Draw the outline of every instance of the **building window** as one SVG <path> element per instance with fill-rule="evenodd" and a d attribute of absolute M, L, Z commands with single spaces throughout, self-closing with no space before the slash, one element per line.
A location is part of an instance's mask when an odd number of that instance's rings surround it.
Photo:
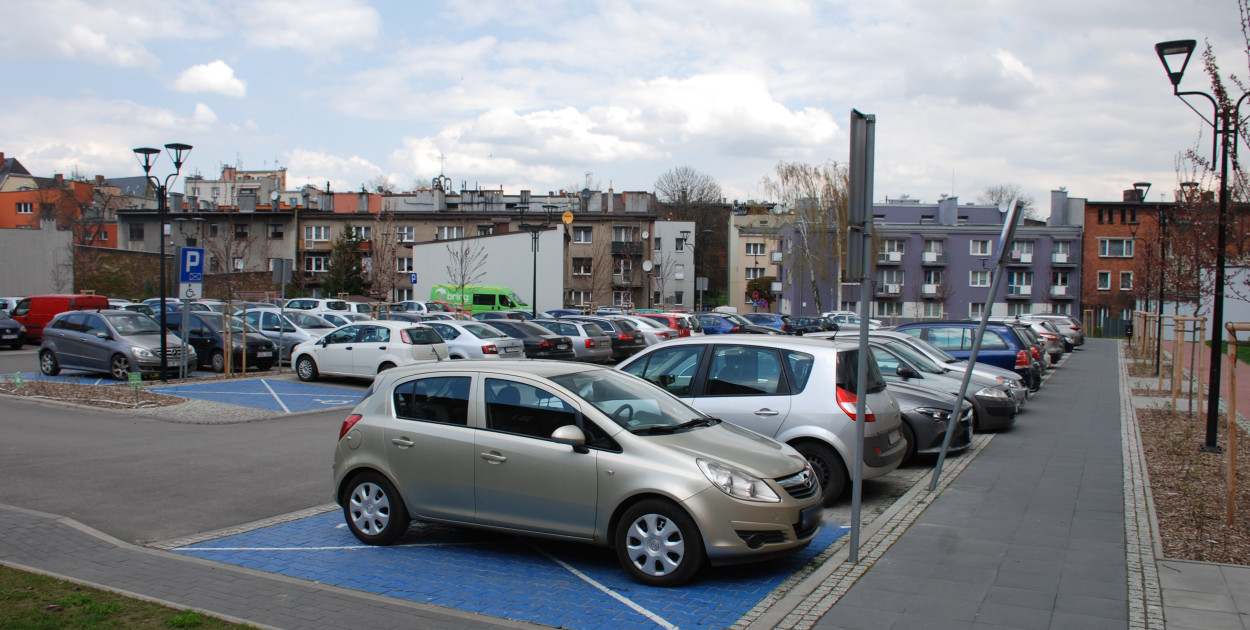
<path fill-rule="evenodd" d="M 632 273 L 632 260 L 627 258 L 615 258 L 613 264 L 613 273 L 618 275 L 627 276 Z"/>
<path fill-rule="evenodd" d="M 930 301 L 931 302 L 924 302 L 923 307 L 923 317 L 928 318 L 941 318 L 943 315 L 943 303 Z"/>
<path fill-rule="evenodd" d="M 1059 287 L 1065 287 L 1069 285 L 1070 279 L 1070 273 L 1066 271 L 1056 271 L 1052 273 L 1052 286 Z"/>
<path fill-rule="evenodd" d="M 654 247 L 654 251 L 658 252 L 662 251 L 662 238 L 656 237 L 653 241 Z M 682 243 L 681 239 L 675 239 L 675 251 L 682 251 Z"/>
<path fill-rule="evenodd" d="M 685 280 L 684 264 L 678 264 L 674 266 L 674 278 L 677 280 Z"/>
<path fill-rule="evenodd" d="M 305 271 L 312 272 L 325 272 L 328 268 L 328 257 L 322 256 L 309 256 L 305 258 Z"/>
<path fill-rule="evenodd" d="M 746 249 L 745 255 L 750 256 L 759 256 L 764 255 L 764 243 L 745 243 Z"/>
<path fill-rule="evenodd" d="M 592 234 L 594 230 L 590 227 L 580 226 L 573 226 L 573 243 L 589 244 L 593 242 Z"/>
<path fill-rule="evenodd" d="M 940 270 L 926 270 L 924 274 L 924 284 L 935 285 L 940 285 L 943 281 L 943 272 Z"/>
<path fill-rule="evenodd" d="M 232 259 L 232 267 L 234 271 L 244 271 L 244 259 L 240 257 L 236 257 Z"/>
<path fill-rule="evenodd" d="M 305 226 L 305 240 L 314 241 L 330 241 L 330 230 L 329 226 L 319 225 L 311 225 L 309 226 Z"/>
<path fill-rule="evenodd" d="M 234 224 L 234 235 L 236 239 L 247 239 L 249 232 L 249 228 L 248 224 Z"/>
<path fill-rule="evenodd" d="M 875 312 L 874 316 L 879 317 L 902 317 L 902 307 L 903 303 L 899 301 L 878 301 L 873 303 Z"/>
<path fill-rule="evenodd" d="M 141 223 L 129 223 L 129 240 L 134 241 L 140 241 L 144 240 L 144 225 Z"/>
<path fill-rule="evenodd" d="M 935 239 L 925 239 L 924 253 L 941 254 L 944 252 L 943 246 L 943 241 Z"/>
<path fill-rule="evenodd" d="M 275 270 L 276 261 L 280 259 L 274 258 L 267 258 L 267 271 L 272 272 Z"/>
<path fill-rule="evenodd" d="M 660 291 L 653 291 L 652 302 L 654 304 L 662 304 L 662 296 Z"/>
<path fill-rule="evenodd" d="M 401 257 L 397 259 L 396 271 L 406 273 L 414 271 L 413 258 Z"/>
<path fill-rule="evenodd" d="M 463 226 L 439 226 L 437 229 L 435 240 L 446 240 L 462 238 L 463 236 Z"/>
<path fill-rule="evenodd" d="M 982 318 L 985 311 L 985 304 L 973 302 L 969 304 L 969 318 L 979 319 Z"/>
<path fill-rule="evenodd" d="M 572 275 L 577 276 L 587 276 L 591 275 L 592 265 L 592 258 L 572 258 Z"/>
<path fill-rule="evenodd" d="M 882 252 L 895 252 L 900 254 L 904 253 L 905 247 L 905 240 L 901 239 L 886 239 L 883 243 Z"/>
<path fill-rule="evenodd" d="M 1117 239 L 1105 238 L 1099 240 L 1099 257 L 1108 257 L 1133 258 L 1133 239 Z"/>
<path fill-rule="evenodd" d="M 569 292 L 569 302 L 571 305 L 580 306 L 588 303 L 592 301 L 592 295 L 590 291 L 583 291 L 575 290 Z"/>
<path fill-rule="evenodd" d="M 975 239 L 970 242 L 970 255 L 977 256 L 988 256 L 992 255 L 992 248 L 989 240 L 985 239 Z"/>
<path fill-rule="evenodd" d="M 991 275 L 988 270 L 975 270 L 970 272 L 970 276 L 969 287 L 990 287 Z"/>
<path fill-rule="evenodd" d="M 1031 303 L 1025 302 L 1012 302 L 1007 304 L 1008 310 L 1008 316 L 1025 316 L 1031 314 Z"/>
<path fill-rule="evenodd" d="M 1111 286 L 1111 271 L 1099 271 L 1097 274 L 1097 290 L 1110 290 Z"/>
<path fill-rule="evenodd" d="M 1067 241 L 1055 241 L 1053 244 L 1053 253 L 1057 254 L 1068 255 L 1070 254 L 1071 246 L 1071 242 Z"/>
<path fill-rule="evenodd" d="M 363 240 L 372 240 L 372 226 L 353 226 L 351 236 L 356 239 Z"/>
<path fill-rule="evenodd" d="M 1131 291 L 1133 287 L 1133 271 L 1120 271 L 1120 291 Z"/>
<path fill-rule="evenodd" d="M 1072 311 L 1072 307 L 1071 303 L 1060 303 L 1058 304 L 1053 304 L 1051 307 L 1051 312 L 1056 313 L 1070 315 Z"/>
<path fill-rule="evenodd" d="M 396 231 L 398 242 L 404 243 L 413 242 L 415 241 L 414 232 L 414 226 L 401 226 L 396 228 Z"/>
<path fill-rule="evenodd" d="M 209 270 L 212 272 L 220 272 L 220 263 L 217 257 L 214 256 L 209 258 Z"/>
<path fill-rule="evenodd" d="M 615 226 L 613 229 L 613 242 L 625 242 L 632 243 L 637 241 L 634 228 L 631 226 Z"/>
<path fill-rule="evenodd" d="M 674 304 L 679 306 L 684 305 L 684 291 L 676 291 L 674 295 Z"/>
<path fill-rule="evenodd" d="M 882 269 L 879 275 L 881 285 L 882 284 L 889 284 L 904 285 L 905 275 L 904 270 L 898 269 Z"/>
<path fill-rule="evenodd" d="M 764 276 L 764 269 L 759 267 L 749 267 L 745 269 L 746 273 L 746 280 L 752 280 L 760 278 Z"/>
<path fill-rule="evenodd" d="M 16 204 L 16 214 L 33 214 L 33 204 L 30 202 L 22 202 Z"/>
<path fill-rule="evenodd" d="M 209 223 L 209 237 L 218 237 L 218 225 L 215 223 Z"/>
<path fill-rule="evenodd" d="M 632 291 L 624 290 L 613 291 L 613 306 L 621 306 L 632 305 L 633 301 L 632 298 Z"/>
<path fill-rule="evenodd" d="M 284 226 L 281 224 L 269 224 L 269 239 L 282 239 L 284 236 Z"/>

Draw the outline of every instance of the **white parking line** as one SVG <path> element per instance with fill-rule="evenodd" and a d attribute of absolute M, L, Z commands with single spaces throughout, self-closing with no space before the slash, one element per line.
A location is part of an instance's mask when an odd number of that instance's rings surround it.
<path fill-rule="evenodd" d="M 671 624 L 661 617 L 629 599 L 610 589 L 564 562 L 539 548 L 533 547 L 538 551 L 580 579 L 609 596 L 615 599 L 664 628 L 668 630 L 678 630 L 678 626 Z"/>
<path fill-rule="evenodd" d="M 261 379 L 260 381 L 263 386 L 267 389 L 285 413 L 291 413 L 287 407 L 265 379 Z"/>

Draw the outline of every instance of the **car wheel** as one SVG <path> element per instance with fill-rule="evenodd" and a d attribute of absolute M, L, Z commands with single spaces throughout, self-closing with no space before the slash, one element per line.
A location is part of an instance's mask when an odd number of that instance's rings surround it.
<path fill-rule="evenodd" d="M 397 366 L 390 362 L 383 362 L 378 368 L 378 372 L 379 374 L 387 370 L 393 369 Z"/>
<path fill-rule="evenodd" d="M 902 460 L 900 462 L 900 466 L 907 465 L 915 456 L 917 449 L 916 437 L 913 428 L 905 419 L 900 426 L 901 432 L 903 437 L 906 441 L 906 446 Z"/>
<path fill-rule="evenodd" d="M 629 508 L 622 516 L 615 530 L 615 546 L 619 560 L 623 566 L 635 579 L 648 585 L 668 587 L 677 586 L 689 580 L 704 565 L 706 554 L 698 528 L 686 512 L 669 501 L 652 499 L 643 501 Z"/>
<path fill-rule="evenodd" d="M 10 348 L 14 350 L 20 350 L 23 348 L 24 344 L 23 342 L 16 342 L 18 343 L 11 344 Z"/>
<path fill-rule="evenodd" d="M 824 505 L 829 506 L 834 504 L 841 496 L 845 490 L 849 477 L 847 469 L 840 456 L 825 444 L 813 441 L 800 441 L 791 445 L 809 462 L 815 472 L 823 490 Z"/>
<path fill-rule="evenodd" d="M 51 350 L 45 350 L 40 353 L 40 369 L 43 374 L 49 376 L 54 376 L 60 373 L 60 368 L 59 363 L 54 354 Z"/>
<path fill-rule="evenodd" d="M 301 357 L 297 360 L 296 367 L 296 371 L 298 378 L 302 381 L 314 381 L 318 379 L 319 373 L 313 359 L 306 355 Z"/>
<path fill-rule="evenodd" d="M 218 373 L 224 372 L 225 368 L 224 352 L 214 350 L 210 357 L 210 365 L 213 372 Z"/>
<path fill-rule="evenodd" d="M 129 379 L 130 365 L 128 359 L 124 356 L 119 354 L 114 356 L 110 361 L 110 372 L 113 378 L 120 381 L 125 381 Z"/>
<path fill-rule="evenodd" d="M 269 371 L 272 367 L 272 364 L 265 363 L 267 364 L 257 364 L 256 369 L 261 372 Z"/>
<path fill-rule="evenodd" d="M 385 477 L 375 472 L 367 471 L 355 476 L 345 488 L 345 493 L 341 502 L 346 523 L 358 540 L 369 545 L 389 545 L 397 541 L 407 531 L 410 520 L 402 499 L 396 490 Z"/>

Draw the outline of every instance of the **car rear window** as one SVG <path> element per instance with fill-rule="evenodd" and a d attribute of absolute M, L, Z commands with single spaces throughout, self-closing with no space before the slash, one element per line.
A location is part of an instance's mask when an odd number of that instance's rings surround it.
<path fill-rule="evenodd" d="M 836 365 L 837 372 L 836 381 L 837 386 L 853 393 L 858 391 L 858 375 L 859 349 L 838 351 Z M 882 391 L 886 388 L 886 383 L 880 372 L 875 360 L 868 360 L 867 365 L 866 388 L 867 393 L 876 393 Z"/>

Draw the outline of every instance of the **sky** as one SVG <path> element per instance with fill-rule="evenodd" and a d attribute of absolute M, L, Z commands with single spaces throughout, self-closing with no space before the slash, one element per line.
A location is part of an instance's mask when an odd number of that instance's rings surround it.
<path fill-rule="evenodd" d="M 1152 182 L 1150 199 L 1170 198 L 1178 180 L 1176 157 L 1191 146 L 1210 153 L 1210 127 L 1173 94 L 1153 44 L 1183 38 L 1211 44 L 1223 70 L 1245 78 L 1248 65 L 1237 0 L 906 0 L 508 1 L 227 0 L 0 0 L 0 70 L 7 78 L 0 93 L 0 150 L 36 175 L 141 176 L 132 148 L 180 142 L 195 146 L 183 171 L 216 178 L 224 164 L 251 170 L 288 168 L 288 185 L 354 190 L 384 174 L 401 191 L 426 186 L 440 173 L 459 186 L 541 193 L 563 190 L 653 191 L 661 174 L 685 165 L 716 179 L 728 200 L 770 200 L 764 182 L 780 162 L 847 163 L 851 110 L 875 116 L 874 201 L 907 196 L 927 203 L 949 194 L 971 203 L 992 186 L 1015 185 L 1047 210 L 1052 189 L 1097 201 L 1117 200 L 1135 182 Z M 1195 54 L 1181 89 L 1210 90 Z M 153 174 L 172 174 L 172 162 L 163 156 Z"/>

